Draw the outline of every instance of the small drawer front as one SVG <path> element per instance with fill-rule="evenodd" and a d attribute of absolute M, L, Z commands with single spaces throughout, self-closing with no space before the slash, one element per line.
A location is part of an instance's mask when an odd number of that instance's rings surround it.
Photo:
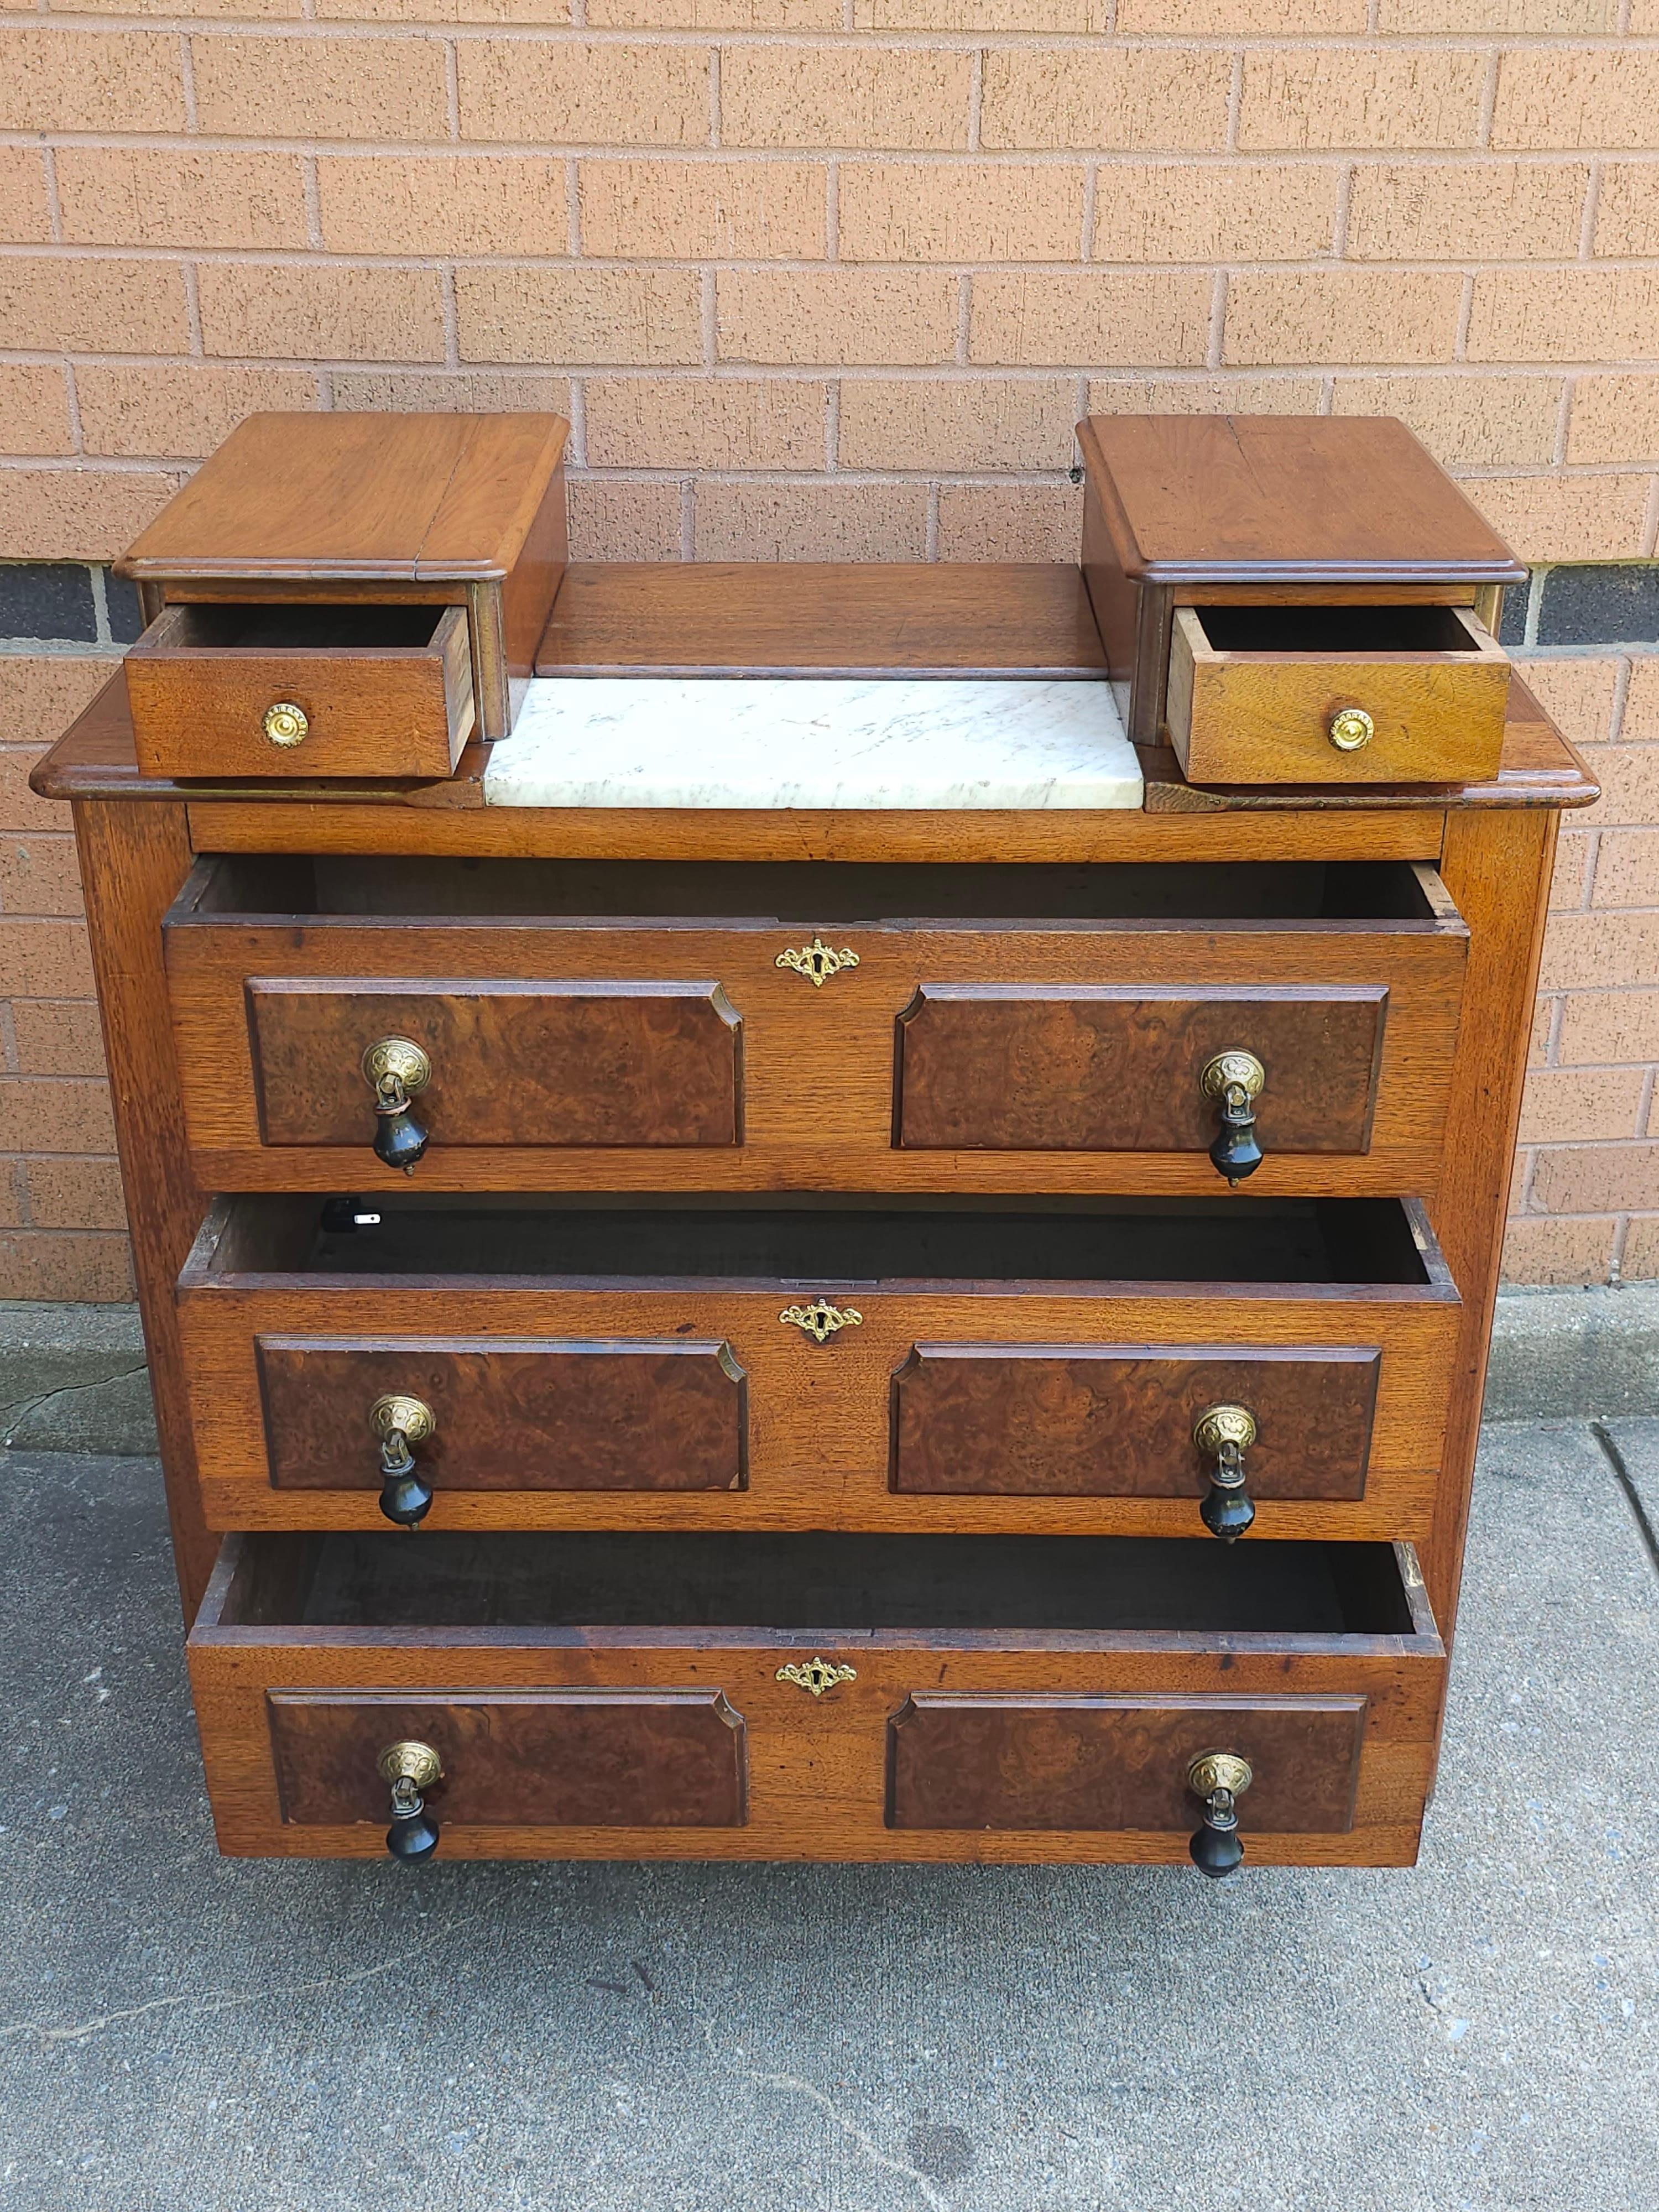
<path fill-rule="evenodd" d="M 128 651 L 126 684 L 139 766 L 144 774 L 214 779 L 446 777 L 452 774 L 475 720 L 470 632 L 465 608 L 425 605 L 288 605 L 252 604 L 168 606 Z"/>
<path fill-rule="evenodd" d="M 1249 1487 L 1254 1498 L 1354 1500 L 1364 1497 L 1382 1358 L 1375 1346 L 1240 1349 L 1221 1346 L 1003 1346 L 919 1343 L 893 1379 L 891 1488 L 902 1494 L 1045 1497 L 1194 1497 L 1202 1490 L 1208 1470 L 1193 1436 L 1200 1416 L 1218 1404 L 1238 1404 L 1250 1413 L 1258 1432 L 1246 1455 Z"/>
<path fill-rule="evenodd" d="M 898 1021 L 896 1143 L 910 1148 L 1203 1153 L 1218 1133 L 1217 1103 L 1203 1089 L 1203 1071 L 1215 1055 L 1247 1048 L 1261 1062 L 1267 1079 L 1255 1103 L 1257 1137 L 1267 1153 L 1364 1153 L 1370 1146 L 1389 995 L 1383 986 L 1177 987 L 1082 985 L 1036 987 L 985 984 L 924 984 Z"/>
<path fill-rule="evenodd" d="M 1431 783 L 1486 781 L 1497 775 L 1502 749 L 1510 676 L 1509 658 L 1467 609 L 1419 604 L 1361 606 L 1208 605 L 1175 610 L 1166 708 L 1170 741 L 1192 781 L 1218 784 Z"/>
<path fill-rule="evenodd" d="M 1239 1808 L 1243 1822 L 1279 1833 L 1346 1833 L 1352 1826 L 1367 1703 L 1361 1696 L 1235 1698 L 927 1693 L 914 1694 L 889 1725 L 889 1823 L 894 1829 L 1179 1832 L 1193 1826 L 1194 1801 L 1184 1779 L 1192 1760 L 1221 1747 L 1248 1759 L 1254 1775 Z"/>
<path fill-rule="evenodd" d="M 707 1341 L 531 1340 L 483 1338 L 398 1341 L 268 1337 L 258 1340 L 258 1357 L 271 1486 L 280 1490 L 374 1490 L 381 1480 L 370 1409 L 385 1395 L 415 1397 L 428 1408 L 434 1425 L 419 1453 L 423 1475 L 445 1492 L 727 1492 L 744 1488 L 747 1474 L 747 1381 L 726 1344 Z"/>
<path fill-rule="evenodd" d="M 268 1699 L 270 1739 L 283 1817 L 287 1823 L 325 1826 L 386 1820 L 387 1791 L 376 1764 L 386 1746 L 410 1739 L 430 1745 L 443 1763 L 444 1778 L 429 1800 L 445 1819 L 475 1827 L 741 1828 L 745 1821 L 746 1749 L 744 1721 L 718 1690 L 548 1688 L 519 1693 L 415 1698 L 392 1692 L 317 1692 L 273 1690 Z"/>
<path fill-rule="evenodd" d="M 293 977 L 252 980 L 247 995 L 264 1142 L 273 1146 L 368 1146 L 375 1123 L 374 1093 L 362 1072 L 363 1053 L 384 1037 L 409 1038 L 427 1053 L 432 1075 L 413 1107 L 434 1144 L 456 1147 L 709 1146 L 738 1145 L 742 1136 L 742 1024 L 718 983 L 697 981 L 472 983 L 419 979 L 339 984 Z"/>

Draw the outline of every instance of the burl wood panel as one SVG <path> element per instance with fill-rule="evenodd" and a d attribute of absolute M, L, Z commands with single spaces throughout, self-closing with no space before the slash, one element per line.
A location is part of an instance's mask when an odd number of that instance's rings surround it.
<path fill-rule="evenodd" d="M 1206 1150 L 1218 1128 L 1216 1104 L 1201 1091 L 1200 1072 L 1212 1054 L 1248 1048 L 1263 1062 L 1267 1081 L 1256 1103 L 1258 1139 L 1266 1152 L 1359 1153 L 1368 1150 L 1389 996 L 1383 987 L 1188 988 L 924 984 L 897 1020 L 895 1141 L 902 1147 L 1156 1152 Z"/>
<path fill-rule="evenodd" d="M 427 1796 L 434 1816 L 474 1826 L 740 1828 L 745 1819 L 744 1723 L 718 1689 L 546 1689 L 510 1695 L 413 1698 L 393 1692 L 336 1694 L 274 1691 L 269 1697 L 270 1734 L 283 1818 L 299 1825 L 386 1821 L 389 1789 L 377 1771 L 378 1753 L 391 1742 L 410 1738 L 431 1744 L 443 1764 L 444 1778 Z"/>
<path fill-rule="evenodd" d="M 1354 1499 L 1363 1497 L 1381 1361 L 1376 1347 L 1240 1348 L 1224 1346 L 1002 1346 L 924 1343 L 917 1345 L 893 1379 L 891 1488 L 899 1493 L 1126 1497 L 1201 1497 L 1208 1470 L 1191 1437 L 1197 1416 L 1216 1403 L 1243 1403 L 1256 1417 L 1259 1439 L 1247 1455 L 1249 1487 L 1253 1498 Z"/>
<path fill-rule="evenodd" d="M 435 1144 L 453 1146 L 732 1146 L 741 1142 L 742 1022 L 718 984 L 708 981 L 481 982 L 353 979 L 337 983 L 295 977 L 257 979 L 246 986 L 264 1141 L 276 1146 L 335 1145 L 362 1148 L 374 1133 L 374 1098 L 359 1066 L 364 1048 L 385 1036 L 409 1036 L 428 1052 L 434 1076 L 413 1109 Z"/>
<path fill-rule="evenodd" d="M 1241 1827 L 1247 1838 L 1252 1826 L 1279 1833 L 1343 1832 L 1352 1828 L 1367 1704 L 1364 1697 L 1142 1699 L 1104 1695 L 994 1696 L 922 1693 L 912 1697 L 890 1723 L 888 1821 L 897 1829 L 1192 1831 L 1201 1808 L 1185 1784 L 1189 1761 L 1209 1750 L 1226 1749 L 1247 1758 L 1255 1771 L 1249 1790 L 1240 1801 Z"/>
<path fill-rule="evenodd" d="M 578 1340 L 442 1338 L 390 1342 L 363 1339 L 261 1337 L 258 1349 L 271 1485 L 280 1489 L 379 1489 L 379 1449 L 367 1416 L 381 1394 L 416 1395 L 433 1409 L 436 1432 L 415 1449 L 422 1474 L 440 1490 L 723 1492 L 743 1488 L 747 1462 L 746 1379 L 726 1344 L 705 1340 Z"/>

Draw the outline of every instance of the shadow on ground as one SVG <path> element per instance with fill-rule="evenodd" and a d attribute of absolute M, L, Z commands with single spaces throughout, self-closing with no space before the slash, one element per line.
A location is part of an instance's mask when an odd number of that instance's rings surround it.
<path fill-rule="evenodd" d="M 1659 2172 L 1659 1913 L 1652 1781 L 1659 1724 L 1659 1574 L 1610 1456 L 1583 1426 L 1488 1431 L 1442 1786 L 1416 1872 L 1258 1871 L 1218 1887 L 1178 1869 L 922 1869 L 433 1865 L 430 1869 L 219 1860 L 202 1790 L 154 1464 L 84 1458 L 0 1458 L 11 1567 L 0 1602 L 0 2202 L 39 2212 L 214 2212 L 273 2197 L 307 2212 L 905 2212 L 911 2205 L 971 2212 L 1632 2212 Z M 1617 1428 L 1632 1492 L 1659 1508 L 1659 1423 Z"/>

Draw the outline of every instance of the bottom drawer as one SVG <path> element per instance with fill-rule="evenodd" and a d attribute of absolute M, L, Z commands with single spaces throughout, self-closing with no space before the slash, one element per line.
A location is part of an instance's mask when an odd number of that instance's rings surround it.
<path fill-rule="evenodd" d="M 1247 1858 L 1260 1863 L 1410 1863 L 1432 1773 L 1446 1660 L 1409 1546 L 1285 1541 L 1227 1549 L 1164 1539 L 946 1536 L 330 1533 L 229 1537 L 189 1643 L 192 1680 L 222 1849 L 235 1854 L 372 1856 L 384 1849 L 391 1804 L 380 1760 L 394 1743 L 428 1746 L 442 1774 L 424 1793 L 441 1856 L 1180 1862 L 1203 1809 L 1188 1784 L 1194 1759 L 1226 1751 L 1252 1769 L 1237 1808 Z"/>

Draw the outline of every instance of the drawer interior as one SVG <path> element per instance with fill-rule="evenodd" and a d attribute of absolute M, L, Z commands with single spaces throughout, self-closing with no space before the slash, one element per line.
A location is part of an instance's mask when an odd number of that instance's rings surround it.
<path fill-rule="evenodd" d="M 816 863 L 591 862 L 374 856 L 216 855 L 198 874 L 174 915 L 422 919 L 483 916 L 600 921 L 654 918 L 736 919 L 759 925 L 870 925 L 893 920 L 962 921 L 981 927 L 1016 921 L 1075 923 L 1175 918 L 1228 921 L 1382 921 L 1437 926 L 1431 875 L 1410 861 L 982 866 Z M 380 613 L 427 616 L 429 609 L 379 610 Z"/>
<path fill-rule="evenodd" d="M 443 605 L 259 602 L 243 604 L 195 604 L 169 606 L 149 635 L 151 643 L 165 651 L 334 653 L 345 651 L 424 650 L 436 645 L 438 630 L 452 610 Z"/>
<path fill-rule="evenodd" d="M 314 1277 L 665 1278 L 814 1285 L 947 1280 L 988 1285 L 1045 1281 L 1430 1285 L 1437 1281 L 1404 1206 L 1395 1199 L 1117 1201 L 1068 1196 L 1042 1204 L 930 1199 L 866 1209 L 817 1195 L 784 1205 L 641 1203 L 624 1197 L 542 1204 L 520 1196 L 495 1202 L 407 1201 L 389 1194 L 360 1227 L 334 1227 L 343 1210 L 318 1199 L 242 1197 L 221 1216 L 187 1272 L 186 1284 L 252 1271 Z"/>
<path fill-rule="evenodd" d="M 1417 604 L 1322 605 L 1206 605 L 1194 611 L 1213 651 L 1226 653 L 1308 656 L 1376 656 L 1381 654 L 1477 654 L 1480 635 L 1471 631 L 1470 618 L 1452 606 Z"/>
<path fill-rule="evenodd" d="M 1233 1548 L 1176 1539 L 1030 1536 L 551 1533 L 488 1534 L 332 1532 L 317 1536 L 261 1535 L 241 1538 L 211 1626 L 356 1630 L 399 1627 L 747 1630 L 799 1636 L 924 1631 L 999 1641 L 1011 1632 L 1055 1635 L 1151 1632 L 1378 1637 L 1423 1632 L 1395 1547 L 1381 1542 L 1279 1542 Z"/>

